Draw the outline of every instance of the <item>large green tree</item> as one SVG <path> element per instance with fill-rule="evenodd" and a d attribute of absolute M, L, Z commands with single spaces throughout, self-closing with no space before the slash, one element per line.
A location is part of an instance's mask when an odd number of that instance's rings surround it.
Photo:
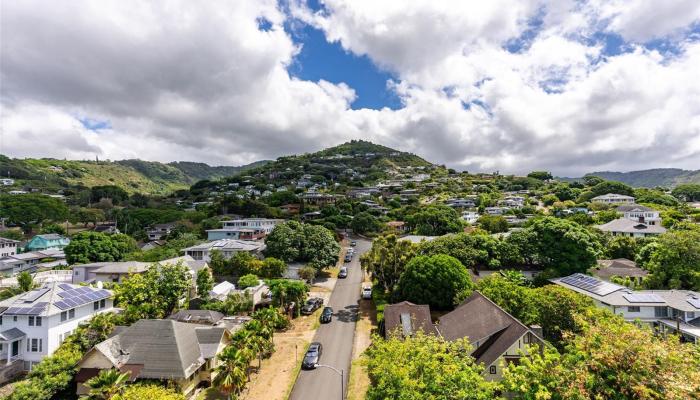
<path fill-rule="evenodd" d="M 277 225 L 266 239 L 266 255 L 290 262 L 294 261 L 303 262 L 319 270 L 336 264 L 339 256 L 340 246 L 336 241 L 333 232 L 322 226 L 305 224 L 294 221 L 289 221 L 282 224 Z"/>
<path fill-rule="evenodd" d="M 431 256 L 416 256 L 406 266 L 398 282 L 398 288 L 395 292 L 395 297 L 399 300 L 406 300 L 418 304 L 427 304 L 436 309 L 448 309 L 469 295 L 473 287 L 469 274 L 463 265 L 456 258 L 443 254 Z"/>
<path fill-rule="evenodd" d="M 72 236 L 70 244 L 64 248 L 67 262 L 71 264 L 96 262 L 119 261 L 123 259 L 127 254 L 136 250 L 137 248 L 135 240 L 129 236 L 124 234 L 107 234 L 99 232 L 85 231 Z"/>
<path fill-rule="evenodd" d="M 568 275 L 577 272 L 584 272 L 594 265 L 600 250 L 600 243 L 595 235 L 577 223 L 567 220 L 550 217 L 544 217 L 533 222 L 527 229 L 531 231 L 536 244 L 537 258 L 539 264 L 551 274 L 558 276 Z"/>
<path fill-rule="evenodd" d="M 477 221 L 480 227 L 486 231 L 490 233 L 499 233 L 508 231 L 508 223 L 506 219 L 502 216 L 496 215 L 482 215 Z"/>
<path fill-rule="evenodd" d="M 446 206 L 429 206 L 421 209 L 407 218 L 408 225 L 419 235 L 438 236 L 461 231 L 463 227 L 459 216 L 455 210 Z"/>
<path fill-rule="evenodd" d="M 354 216 L 350 224 L 352 230 L 356 233 L 362 234 L 375 232 L 380 229 L 380 223 L 376 217 L 367 212 L 360 212 Z"/>
<path fill-rule="evenodd" d="M 677 198 L 686 201 L 700 201 L 700 184 L 682 184 L 673 189 L 672 195 Z"/>
<path fill-rule="evenodd" d="M 372 243 L 371 249 L 360 257 L 360 261 L 363 268 L 371 274 L 373 278 L 377 280 L 379 286 L 388 291 L 392 291 L 399 279 L 407 263 L 412 259 L 416 252 L 418 246 L 407 240 L 399 240 L 396 235 L 391 234 L 381 236 L 375 239 Z"/>
<path fill-rule="evenodd" d="M 700 290 L 700 232 L 688 230 L 670 231 L 659 236 L 656 241 L 649 244 L 640 250 L 642 254 L 639 258 L 642 262 L 642 267 L 646 269 L 651 273 L 645 280 L 645 285 L 651 288 L 662 289 L 683 289 Z"/>
<path fill-rule="evenodd" d="M 449 399 L 472 400 L 490 400 L 496 398 L 495 384 L 486 381 L 482 374 L 484 368 L 469 355 L 471 347 L 466 338 L 450 342 L 438 337 L 423 335 L 420 331 L 417 335 L 403 339 L 395 338 L 384 340 L 376 336 L 366 354 L 368 373 L 371 383 L 366 395 L 367 400 L 401 399 L 406 400 L 421 399 L 432 400 Z"/>
<path fill-rule="evenodd" d="M 24 231 L 28 231 L 30 226 L 34 224 L 40 224 L 45 221 L 65 221 L 68 216 L 68 209 L 66 205 L 62 200 L 39 194 L 23 194 L 21 195 L 0 195 L 0 217 L 6 218 L 8 223 L 15 224 L 23 227 Z"/>

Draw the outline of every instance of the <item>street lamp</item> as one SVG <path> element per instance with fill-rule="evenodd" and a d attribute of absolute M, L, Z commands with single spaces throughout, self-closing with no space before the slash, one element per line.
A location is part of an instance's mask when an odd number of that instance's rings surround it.
<path fill-rule="evenodd" d="M 323 367 L 328 368 L 332 370 L 336 373 L 340 375 L 341 379 L 341 400 L 345 399 L 344 398 L 344 373 L 342 369 L 338 369 L 334 367 L 327 365 L 319 364 L 315 364 L 315 367 Z"/>

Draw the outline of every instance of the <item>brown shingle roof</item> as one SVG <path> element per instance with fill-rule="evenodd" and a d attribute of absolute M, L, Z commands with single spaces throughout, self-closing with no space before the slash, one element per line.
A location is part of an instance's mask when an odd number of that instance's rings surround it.
<path fill-rule="evenodd" d="M 430 313 L 430 309 L 428 305 L 417 305 L 407 301 L 401 303 L 386 305 L 384 311 L 384 315 L 385 337 L 397 333 L 403 336 L 409 336 L 420 330 L 424 333 L 433 335 L 437 333 L 431 319 Z M 410 317 L 410 324 L 406 327 L 411 331 L 406 333 L 402 321 L 402 315 Z"/>
<path fill-rule="evenodd" d="M 476 347 L 472 354 L 478 362 L 490 365 L 496 360 L 522 336 L 531 330 L 480 293 L 475 291 L 472 295 L 453 311 L 441 317 L 438 324 L 437 329 L 441 336 L 450 341 L 462 338 L 467 338 L 471 344 Z"/>
<path fill-rule="evenodd" d="M 609 279 L 613 276 L 628 277 L 644 277 L 648 275 L 648 272 L 637 266 L 635 262 L 624 258 L 608 260 L 597 260 L 598 266 L 590 272 L 594 275 L 604 279 Z"/>

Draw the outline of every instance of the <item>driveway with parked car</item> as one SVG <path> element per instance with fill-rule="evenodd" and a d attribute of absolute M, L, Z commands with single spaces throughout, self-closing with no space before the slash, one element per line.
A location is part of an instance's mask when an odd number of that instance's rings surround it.
<path fill-rule="evenodd" d="M 362 273 L 359 261 L 360 255 L 370 249 L 371 241 L 356 239 L 355 244 L 355 251 L 351 261 L 346 264 L 347 272 L 347 278 L 338 280 L 326 306 L 333 309 L 331 322 L 322 324 L 318 329 L 313 341 L 322 344 L 322 352 L 318 364 L 330 366 L 344 372 L 345 388 L 347 388 L 348 377 L 351 360 L 356 321 L 358 320 L 359 303 L 362 290 Z M 341 398 L 341 376 L 329 368 L 319 367 L 314 369 L 301 371 L 289 398 L 293 400 L 331 400 Z"/>

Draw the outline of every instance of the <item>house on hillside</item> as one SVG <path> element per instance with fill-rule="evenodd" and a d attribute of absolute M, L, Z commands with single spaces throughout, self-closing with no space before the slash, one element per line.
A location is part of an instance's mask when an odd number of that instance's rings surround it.
<path fill-rule="evenodd" d="M 466 222 L 470 224 L 475 224 L 478 220 L 480 216 L 479 212 L 473 211 L 463 211 L 461 215 L 461 219 Z"/>
<path fill-rule="evenodd" d="M 393 233 L 401 235 L 401 234 L 408 233 L 410 230 L 409 226 L 403 221 L 390 221 L 386 223 L 388 230 L 392 232 Z"/>
<path fill-rule="evenodd" d="M 614 236 L 643 237 L 653 236 L 665 233 L 667 229 L 659 225 L 650 225 L 622 217 L 601 225 L 594 226 L 602 231 L 610 233 Z"/>
<path fill-rule="evenodd" d="M 591 298 L 597 307 L 605 308 L 631 322 L 639 322 L 647 324 L 660 334 L 671 333 L 679 334 L 683 342 L 700 343 L 700 293 L 687 290 L 632 290 L 626 287 L 604 281 L 598 278 L 577 273 L 566 277 L 551 279 L 551 282 Z"/>
<path fill-rule="evenodd" d="M 544 344 L 539 327 L 527 327 L 480 293 L 475 292 L 454 310 L 440 317 L 437 324 L 432 324 L 429 305 L 417 305 L 409 302 L 387 305 L 384 310 L 384 327 L 385 337 L 396 335 L 403 337 L 411 336 L 420 330 L 426 334 L 439 336 L 450 341 L 466 338 L 473 347 L 472 356 L 485 366 L 484 376 L 489 380 L 501 380 L 504 367 L 512 363 L 517 364 L 527 351 L 527 346 L 534 345 L 542 347 Z"/>
<path fill-rule="evenodd" d="M 10 186 L 14 185 L 15 182 L 14 179 L 8 178 L 0 178 L 0 185 L 5 186 Z"/>
<path fill-rule="evenodd" d="M 168 236 L 177 225 L 177 222 L 169 222 L 171 223 L 156 224 L 147 229 L 146 232 L 149 240 L 152 241 L 160 240 Z"/>
<path fill-rule="evenodd" d="M 257 257 L 262 257 L 262 253 L 266 247 L 264 241 L 251 241 L 226 239 L 219 240 L 208 242 L 193 246 L 183 249 L 183 252 L 195 260 L 210 261 L 211 253 L 213 251 L 219 251 L 226 258 L 231 258 L 236 252 L 245 251 Z"/>
<path fill-rule="evenodd" d="M 215 377 L 215 368 L 220 362 L 216 357 L 230 341 L 231 337 L 226 328 L 192 323 L 181 322 L 171 319 L 149 320 L 142 319 L 130 326 L 122 329 L 115 335 L 97 345 L 86 353 L 78 364 L 78 372 L 75 378 L 77 385 L 77 395 L 84 395 L 90 391 L 85 382 L 91 378 L 98 375 L 101 370 L 117 369 L 121 372 L 130 372 L 130 381 L 147 380 L 156 380 L 176 383 L 176 387 L 186 396 L 192 395 L 196 387 L 209 386 Z"/>
<path fill-rule="evenodd" d="M 59 250 L 61 250 L 67 246 L 71 240 L 64 236 L 57 234 L 40 234 L 35 236 L 29 241 L 25 247 L 25 251 Z"/>
<path fill-rule="evenodd" d="M 616 211 L 623 214 L 625 218 L 648 225 L 661 225 L 661 221 L 660 212 L 649 207 L 635 204 L 617 206 Z"/>
<path fill-rule="evenodd" d="M 0 237 L 0 258 L 11 256 L 17 254 L 17 248 L 20 242 L 15 240 Z"/>
<path fill-rule="evenodd" d="M 635 198 L 630 196 L 611 193 L 608 194 L 597 196 L 591 199 L 592 202 L 608 204 L 632 204 L 635 202 Z"/>
<path fill-rule="evenodd" d="M 53 268 L 62 265 L 66 265 L 64 252 L 61 250 L 43 250 L 14 254 L 0 258 L 0 275 L 7 276 L 12 276 L 25 271 L 32 273 L 40 269 L 47 268 Z"/>
<path fill-rule="evenodd" d="M 8 379 L 24 371 L 29 371 L 46 356 L 51 355 L 68 336 L 81 324 L 92 318 L 95 314 L 113 311 L 111 291 L 103 289 L 52 282 L 22 294 L 0 301 L 0 381 Z"/>
<path fill-rule="evenodd" d="M 111 234 L 121 233 L 117 227 L 117 223 L 115 222 L 101 222 L 103 223 L 99 223 L 94 226 L 93 231 L 100 233 Z"/>

